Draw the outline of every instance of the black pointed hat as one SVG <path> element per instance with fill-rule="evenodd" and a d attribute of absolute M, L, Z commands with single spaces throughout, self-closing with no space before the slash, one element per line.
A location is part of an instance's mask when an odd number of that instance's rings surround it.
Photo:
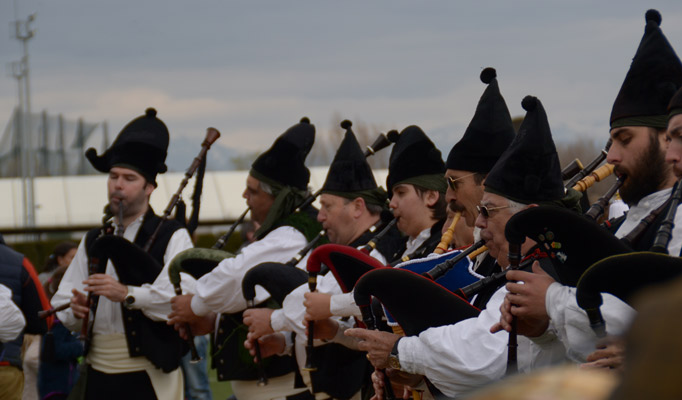
<path fill-rule="evenodd" d="M 555 145 L 553 141 L 545 110 L 540 100 L 532 96 L 526 96 L 522 102 L 522 106 L 527 112 L 518 133 L 509 147 L 502 155 L 490 172 L 484 183 L 486 191 L 526 204 L 559 200 L 565 195 L 560 165 Z"/>
<path fill-rule="evenodd" d="M 263 153 L 253 162 L 251 173 L 256 179 L 265 178 L 286 186 L 290 186 L 306 191 L 310 176 L 310 171 L 305 165 L 305 160 L 312 147 L 315 137 L 315 128 L 305 116 L 298 124 L 294 125 L 277 138 L 269 150 Z"/>
<path fill-rule="evenodd" d="M 328 193 L 338 195 L 344 197 L 358 197 L 360 192 L 377 189 L 377 185 L 373 173 L 355 136 L 351 129 L 352 123 L 347 120 L 343 120 L 340 127 L 347 129 L 343 139 L 330 166 L 325 182 L 322 188 L 322 193 Z"/>
<path fill-rule="evenodd" d="M 169 135 L 167 127 L 160 119 L 156 118 L 157 111 L 153 108 L 148 108 L 144 115 L 133 120 L 124 127 L 110 147 L 100 157 L 94 148 L 90 148 L 86 151 L 85 155 L 95 169 L 101 172 L 109 172 L 112 167 L 123 167 L 132 169 L 143 175 L 148 182 L 156 185 L 155 179 L 157 174 L 167 172 L 167 167 L 165 163 L 169 141 Z"/>
<path fill-rule="evenodd" d="M 648 10 L 645 15 L 646 25 L 644 34 L 622 86 L 613 106 L 610 121 L 612 129 L 623 126 L 647 126 L 659 128 L 665 128 L 667 124 L 667 107 L 671 98 L 682 85 L 682 64 L 660 28 L 661 16 L 657 10 Z"/>
<path fill-rule="evenodd" d="M 515 137 L 515 133 L 510 114 L 504 99 L 500 93 L 495 68 L 486 68 L 481 72 L 480 80 L 488 85 L 479 101 L 474 115 L 462 138 L 453 147 L 448 156 L 446 164 L 446 169 L 460 170 L 487 174 L 510 144 Z"/>
<path fill-rule="evenodd" d="M 444 193 L 447 188 L 447 184 L 443 175 L 445 171 L 445 166 L 440 152 L 419 126 L 412 125 L 404 129 L 399 135 L 390 155 L 389 164 L 389 171 L 387 179 L 387 188 L 390 196 L 393 186 L 400 183 L 411 183 L 423 186 L 416 181 L 425 181 L 421 177 L 433 181 L 432 187 L 425 187 L 426 189 L 437 190 Z M 440 180 L 435 175 L 440 175 Z"/>

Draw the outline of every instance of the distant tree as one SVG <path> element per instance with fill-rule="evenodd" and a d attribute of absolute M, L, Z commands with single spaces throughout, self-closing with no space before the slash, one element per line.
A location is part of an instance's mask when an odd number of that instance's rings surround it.
<path fill-rule="evenodd" d="M 359 143 L 363 150 L 369 145 L 373 143 L 380 133 L 386 133 L 387 130 L 373 125 L 369 126 L 361 120 L 342 117 L 340 113 L 336 112 L 332 116 L 329 129 L 325 130 L 318 128 L 316 132 L 316 137 L 315 144 L 308 157 L 307 164 L 311 166 L 328 166 L 333 159 L 346 131 L 340 125 L 344 119 L 349 119 L 352 123 L 352 129 Z M 390 151 L 390 147 L 368 158 L 371 167 L 377 169 L 387 168 Z"/>
<path fill-rule="evenodd" d="M 230 157 L 230 160 L 234 166 L 234 170 L 249 170 L 252 164 L 261 152 L 252 152 L 250 153 L 242 154 Z"/>

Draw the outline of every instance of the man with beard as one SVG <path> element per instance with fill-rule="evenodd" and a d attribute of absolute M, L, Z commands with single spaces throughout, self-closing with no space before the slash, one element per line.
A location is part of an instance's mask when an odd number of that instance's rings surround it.
<path fill-rule="evenodd" d="M 167 271 L 167 263 L 179 252 L 193 246 L 188 233 L 177 221 L 167 220 L 162 223 L 158 236 L 148 252 L 161 265 L 166 265 L 160 272 L 151 270 L 148 265 L 116 265 L 117 270 L 109 260 L 103 273 L 88 274 L 88 261 L 97 239 L 103 229 L 94 229 L 85 235 L 52 300 L 56 305 L 70 301 L 71 307 L 57 314 L 60 321 L 71 330 L 79 330 L 83 318 L 91 311 L 85 293 L 99 296 L 91 327 L 92 339 L 86 359 L 88 365 L 85 392 L 85 399 L 182 399 L 184 394 L 179 359 L 186 350 L 176 332 L 166 325 L 166 316 L 170 311 L 170 300 L 174 293 Z M 163 122 L 156 117 L 156 110 L 149 108 L 143 116 L 137 118 L 124 127 L 110 148 L 99 157 L 93 148 L 86 151 L 86 157 L 97 170 L 108 173 L 108 210 L 114 217 L 112 227 L 115 233 L 143 248 L 162 219 L 155 215 L 149 204 L 150 196 L 156 187 L 156 175 L 167 170 L 165 162 L 169 140 L 168 130 Z M 151 277 L 148 282 L 139 286 L 122 284 L 117 273 L 122 267 Z M 183 285 L 191 281 L 191 276 L 184 276 Z"/>
<path fill-rule="evenodd" d="M 406 373 L 424 375 L 447 397 L 458 397 L 473 389 L 502 378 L 505 373 L 508 335 L 489 332 L 490 325 L 499 319 L 499 306 L 504 299 L 506 292 L 503 286 L 494 293 L 486 308 L 475 318 L 465 319 L 455 324 L 426 329 L 417 336 L 403 337 L 383 332 L 353 329 L 345 333 L 362 340 L 358 346 L 368 352 L 370 360 L 376 368 L 385 368 L 389 365 Z M 481 236 L 500 266 L 508 267 L 508 243 L 504 234 L 505 225 L 514 214 L 535 204 L 566 204 L 558 159 L 543 106 L 538 99 L 528 95 L 522 103 L 527 112 L 518 134 L 490 172 L 485 182 L 485 192 L 479 206 L 480 212 L 475 225 L 481 229 Z M 534 341 L 523 338 L 519 340 L 519 370 L 524 371 L 563 360 L 564 350 L 550 333 Z M 520 250 L 525 255 L 535 244 L 527 239 Z M 376 373 L 373 379 L 377 393 L 382 391 L 382 381 Z M 518 158 L 527 159 L 527 163 L 517 163 Z M 571 202 L 577 204 L 578 198 L 574 195 Z M 533 357 L 543 349 L 542 357 Z M 419 293 L 413 293 L 414 297 L 418 299 Z"/>
<path fill-rule="evenodd" d="M 668 200 L 675 181 L 672 165 L 666 162 L 666 135 L 668 103 L 677 89 L 682 87 L 682 64 L 660 29 L 661 17 L 657 11 L 649 10 L 646 14 L 645 33 L 612 109 L 610 134 L 613 141 L 606 160 L 615 165 L 616 173 L 627 178 L 620 190 L 621 197 L 631 207 L 627 215 L 614 222 L 612 227 L 619 238 L 630 236 L 630 245 L 636 252 L 649 250 L 669 205 Z M 499 328 L 509 329 L 513 314 L 518 320 L 518 333 L 532 337 L 549 330 L 556 332 L 567 349 L 569 357 L 577 362 L 587 362 L 586 367 L 618 367 L 622 361 L 622 347 L 605 343 L 597 344 L 597 339 L 589 327 L 586 313 L 576 305 L 575 289 L 559 284 L 549 277 L 520 271 L 512 271 L 506 275 L 510 281 L 524 281 L 523 286 L 512 282 L 507 285 L 509 293 L 504 304 Z M 617 299 L 605 295 L 605 303 L 601 309 L 610 334 L 618 334 L 625 330 L 634 314 L 631 308 Z M 670 255 L 679 256 L 682 245 L 682 215 L 678 212 L 675 219 L 675 228 L 667 249 Z M 647 216 L 656 216 L 652 223 L 637 235 L 629 235 Z"/>

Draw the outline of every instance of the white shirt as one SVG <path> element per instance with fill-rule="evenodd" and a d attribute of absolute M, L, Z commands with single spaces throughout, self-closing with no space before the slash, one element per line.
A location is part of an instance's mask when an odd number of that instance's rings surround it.
<path fill-rule="evenodd" d="M 133 308 L 140 309 L 150 319 L 159 321 L 167 320 L 167 315 L 171 312 L 170 299 L 175 296 L 173 287 L 169 280 L 168 269 L 169 264 L 175 255 L 182 251 L 192 247 L 192 242 L 186 229 L 179 229 L 172 234 L 164 255 L 164 267 L 152 284 L 145 284 L 140 287 L 128 286 L 129 292 L 136 298 Z M 80 243 L 76 255 L 65 273 L 58 290 L 52 300 L 52 304 L 59 305 L 69 302 L 72 295 L 71 290 L 74 288 L 83 293 L 85 285 L 81 282 L 88 278 L 88 258 L 86 253 L 84 236 Z M 111 301 L 103 296 L 100 296 L 93 330 L 94 334 L 104 334 L 125 333 L 120 303 Z M 57 313 L 59 320 L 70 330 L 80 330 L 81 320 L 75 318 L 71 308 Z M 127 227 L 123 237 L 132 242 L 141 226 L 143 218 L 143 214 Z M 192 292 L 195 281 L 189 274 L 181 273 L 181 285 L 183 293 Z M 113 263 L 109 261 L 106 267 L 105 273 L 118 279 Z"/>
<path fill-rule="evenodd" d="M 491 334 L 489 328 L 500 320 L 499 308 L 507 292 L 503 286 L 491 298 L 486 309 L 481 312 L 478 317 L 464 320 L 456 324 L 427 329 L 417 336 L 403 337 L 398 344 L 398 351 L 401 369 L 410 373 L 425 375 L 431 382 L 447 396 L 455 397 L 492 382 L 503 378 L 506 370 L 508 335 L 505 331 Z M 543 366 L 555 364 L 564 361 L 565 350 L 552 331 L 548 331 L 542 336 L 532 340 L 518 335 L 518 366 L 521 373 Z"/>
<path fill-rule="evenodd" d="M 588 317 L 584 310 L 578 306 L 576 298 L 576 288 L 565 286 L 555 282 L 549 286 L 546 295 L 546 304 L 551 326 L 566 349 L 568 358 L 574 362 L 585 363 L 588 355 L 595 351 L 598 339 L 590 327 Z M 600 310 L 605 321 L 608 335 L 621 335 L 626 332 L 636 313 L 630 306 L 611 294 L 602 293 L 603 303 Z"/>
<path fill-rule="evenodd" d="M 589 320 L 585 312 L 577 304 L 575 296 L 575 288 L 569 287 L 554 283 L 548 289 L 546 295 L 546 307 L 552 329 L 556 331 L 559 338 L 567 349 L 567 357 L 576 362 L 585 362 L 588 355 L 596 350 L 597 339 L 589 325 Z M 607 293 L 602 293 L 603 303 L 600 310 L 606 322 L 608 334 L 617 335 L 624 333 L 634 317 L 635 311 L 629 306 L 614 296 Z M 665 202 L 670 196 L 673 189 L 669 188 L 649 194 L 641 199 L 638 203 L 630 208 L 624 221 L 616 232 L 615 237 L 622 238 L 638 225 L 640 221 Z M 682 247 L 682 212 L 677 211 L 675 218 L 675 224 L 672 238 L 668 246 L 668 250 L 671 255 L 678 256 Z"/>
<path fill-rule="evenodd" d="M 431 227 L 429 227 L 420 232 L 417 237 L 413 238 L 408 238 L 406 245 L 406 250 L 404 251 L 403 256 L 409 255 L 418 249 L 431 235 Z"/>
<path fill-rule="evenodd" d="M 223 313 L 236 313 L 247 308 L 242 289 L 242 277 L 253 267 L 264 262 L 275 262 L 286 263 L 295 256 L 307 243 L 305 236 L 293 227 L 287 226 L 282 226 L 273 230 L 260 240 L 252 243 L 242 249 L 241 253 L 232 258 L 228 258 L 220 262 L 215 269 L 198 280 L 196 286 L 196 293 L 193 297 L 191 303 L 192 312 L 200 316 L 206 315 L 210 312 Z M 268 292 L 260 286 L 256 286 L 256 304 L 267 300 L 270 296 Z M 298 266 L 305 266 L 303 262 L 299 262 Z"/>
<path fill-rule="evenodd" d="M 10 289 L 0 283 L 0 342 L 8 342 L 14 340 L 21 332 L 25 326 L 26 322 L 22 312 L 12 300 L 12 293 Z"/>

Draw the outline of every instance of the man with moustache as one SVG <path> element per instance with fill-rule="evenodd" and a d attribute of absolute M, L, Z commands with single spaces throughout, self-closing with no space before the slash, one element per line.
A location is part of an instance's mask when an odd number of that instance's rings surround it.
<path fill-rule="evenodd" d="M 478 239 L 478 230 L 474 226 L 478 212 L 476 208 L 483 196 L 485 179 L 501 155 L 508 147 L 515 135 L 510 113 L 500 92 L 495 68 L 484 68 L 480 75 L 480 80 L 488 85 L 479 101 L 474 115 L 462 138 L 452 148 L 447 159 L 445 176 L 448 182 L 446 197 L 450 211 L 462 211 L 462 219 L 467 227 L 473 231 L 473 238 Z M 499 270 L 494 258 L 486 254 L 477 258 L 476 273 L 487 276 Z M 473 304 L 483 309 L 492 292 L 486 291 L 477 296 Z M 472 243 L 471 240 L 460 245 Z"/>
<path fill-rule="evenodd" d="M 78 248 L 76 255 L 67 270 L 53 299 L 54 305 L 70 301 L 71 307 L 57 314 L 61 322 L 71 330 L 79 330 L 82 320 L 90 311 L 85 293 L 100 296 L 90 328 L 92 341 L 86 358 L 87 366 L 85 399 L 182 399 L 184 395 L 181 370 L 179 366 L 181 356 L 186 350 L 176 332 L 166 325 L 166 316 L 170 311 L 170 300 L 174 292 L 168 277 L 167 267 L 147 274 L 157 276 L 154 280 L 140 286 L 126 285 L 120 282 L 113 265 L 109 260 L 104 273 L 88 274 L 88 259 L 94 243 L 100 234 L 99 227 L 87 233 Z M 99 157 L 94 149 L 86 151 L 86 157 L 97 170 L 108 173 L 107 185 L 109 202 L 107 207 L 113 218 L 113 226 L 115 233 L 143 248 L 161 220 L 149 206 L 149 199 L 156 186 L 156 175 L 167 170 L 165 162 L 169 140 L 168 130 L 163 122 L 156 117 L 156 110 L 149 108 L 144 115 L 135 119 L 123 128 L 110 148 Z M 166 265 L 178 252 L 193 247 L 188 232 L 177 221 L 163 221 L 158 235 L 149 252 L 160 265 Z M 147 271 L 151 265 L 117 265 L 118 268 L 128 268 Z M 183 283 L 191 282 L 191 277 L 185 276 Z"/>
<path fill-rule="evenodd" d="M 651 248 L 656 234 L 669 206 L 669 200 L 675 180 L 675 148 L 674 144 L 666 164 L 668 104 L 676 90 L 682 86 L 682 64 L 660 29 L 661 17 L 657 10 L 649 10 L 646 14 L 645 33 L 612 109 L 610 134 L 613 141 L 606 160 L 615 165 L 615 173 L 627 177 L 620 191 L 621 198 L 631 207 L 627 215 L 614 222 L 612 228 L 618 238 L 626 237 L 646 216 L 657 215 L 652 223 L 638 236 L 633 238 L 631 245 L 634 251 L 646 251 Z M 532 337 L 549 330 L 555 331 L 568 350 L 569 357 L 576 362 L 585 363 L 585 367 L 618 367 L 622 361 L 620 349 L 599 342 L 589 327 L 586 313 L 576 305 L 575 288 L 561 285 L 549 277 L 513 270 L 506 275 L 509 280 L 524 281 L 523 286 L 511 282 L 507 286 L 510 292 L 503 306 L 501 327 L 508 329 L 513 314 L 518 317 L 518 333 Z M 601 308 L 610 335 L 618 335 L 626 330 L 634 314 L 633 310 L 623 302 L 605 294 L 605 303 Z M 677 212 L 671 241 L 668 245 L 668 253 L 679 257 L 682 246 L 682 213 Z M 671 119 L 673 130 L 676 119 Z"/>
<path fill-rule="evenodd" d="M 499 308 L 507 291 L 502 287 L 495 292 L 488 303 L 488 307 L 475 318 L 470 318 L 455 324 L 427 329 L 417 336 L 402 337 L 384 332 L 351 329 L 345 334 L 361 339 L 359 348 L 368 351 L 368 356 L 375 367 L 379 369 L 389 366 L 405 373 L 423 375 L 448 397 L 457 397 L 473 389 L 502 378 L 505 372 L 508 336 L 502 333 L 490 333 L 490 326 L 499 319 Z M 508 265 L 508 243 L 504 234 L 505 225 L 514 214 L 535 204 L 569 205 L 578 202 L 577 195 L 566 200 L 562 181 L 558 157 L 551 135 L 543 106 L 537 98 L 527 96 L 522 103 L 527 112 L 518 134 L 485 179 L 485 192 L 480 203 L 476 226 L 481 229 L 481 236 L 486 242 L 491 256 L 505 269 Z M 519 371 L 525 371 L 564 360 L 564 350 L 550 333 L 533 341 L 519 337 Z M 375 374 L 373 381 L 377 392 L 382 396 L 383 384 L 381 377 Z M 522 254 L 526 254 L 535 246 L 532 241 L 526 239 L 521 249 Z M 533 357 L 540 349 L 544 350 L 541 357 Z M 524 159 L 529 162 L 517 163 L 517 159 Z"/>

